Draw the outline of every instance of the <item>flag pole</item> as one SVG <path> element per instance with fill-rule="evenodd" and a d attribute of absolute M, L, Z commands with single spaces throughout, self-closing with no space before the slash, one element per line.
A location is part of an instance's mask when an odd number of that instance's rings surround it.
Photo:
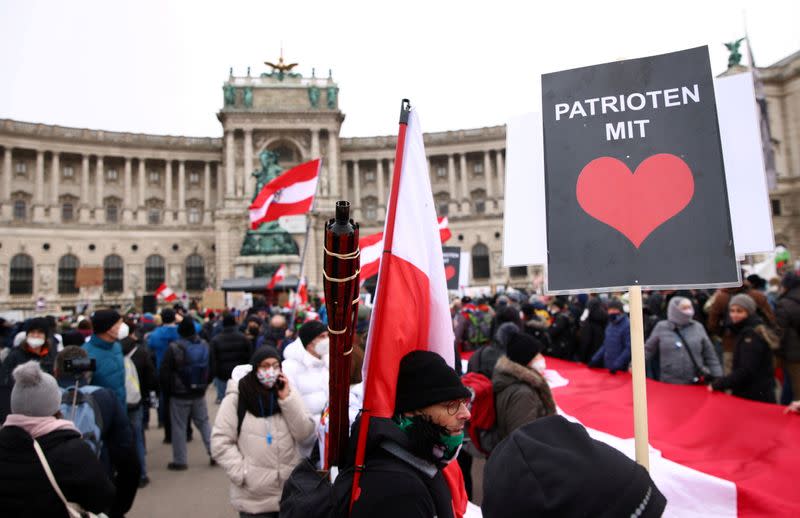
<path fill-rule="evenodd" d="M 309 241 L 311 225 L 311 213 L 315 210 L 317 199 L 317 194 L 319 186 L 319 176 L 321 169 L 321 158 L 318 170 L 317 181 L 315 187 L 314 196 L 312 200 L 312 205 L 306 218 L 306 223 L 305 238 L 300 260 L 300 268 L 297 285 L 295 290 L 295 294 L 299 294 L 299 289 L 304 276 L 305 266 L 305 262 Z M 298 297 L 296 295 L 293 301 L 291 314 L 287 329 L 293 330 L 294 323 L 296 319 Z"/>
<path fill-rule="evenodd" d="M 394 169 L 384 236 L 384 249 L 381 256 L 381 265 L 379 269 L 376 296 L 373 317 L 373 327 L 370 331 L 370 335 L 378 335 L 377 326 L 382 325 L 384 319 L 384 305 L 380 303 L 385 295 L 380 291 L 382 272 L 386 271 L 384 261 L 391 261 L 391 254 L 395 224 L 396 210 L 403 163 L 406 133 L 411 107 L 409 99 L 402 99 Z M 370 353 L 367 358 L 367 375 L 364 381 L 364 393 L 363 407 L 361 413 L 354 467 L 354 475 L 350 503 L 350 511 L 360 495 L 360 479 L 365 467 L 365 451 L 371 411 L 371 388 L 374 384 L 374 377 L 368 374 L 373 371 L 375 354 Z"/>
<path fill-rule="evenodd" d="M 637 462 L 649 471 L 649 440 L 645 367 L 644 334 L 642 292 L 641 286 L 635 285 L 629 288 L 632 377 L 634 417 L 635 457 Z"/>

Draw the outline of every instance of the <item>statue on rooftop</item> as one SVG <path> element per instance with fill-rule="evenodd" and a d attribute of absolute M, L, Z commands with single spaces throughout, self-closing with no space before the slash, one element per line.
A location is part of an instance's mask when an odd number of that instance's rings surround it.
<path fill-rule="evenodd" d="M 735 66 L 741 66 L 742 53 L 741 55 L 740 50 L 741 43 L 747 38 L 741 38 L 733 42 L 726 43 L 724 44 L 730 53 L 728 63 L 728 68 Z"/>
<path fill-rule="evenodd" d="M 338 87 L 334 86 L 328 86 L 327 89 L 327 107 L 330 109 L 334 109 L 336 108 L 338 92 Z"/>
<path fill-rule="evenodd" d="M 320 97 L 320 90 L 317 86 L 313 85 L 309 87 L 308 92 L 309 100 L 312 108 L 318 108 Z"/>
<path fill-rule="evenodd" d="M 247 86 L 249 87 L 244 88 L 243 97 L 243 102 L 245 107 L 250 109 L 253 105 L 253 92 L 252 87 Z"/>
<path fill-rule="evenodd" d="M 228 83 L 223 86 L 224 96 L 224 106 L 232 106 L 235 104 L 236 96 L 236 89 L 232 84 Z"/>

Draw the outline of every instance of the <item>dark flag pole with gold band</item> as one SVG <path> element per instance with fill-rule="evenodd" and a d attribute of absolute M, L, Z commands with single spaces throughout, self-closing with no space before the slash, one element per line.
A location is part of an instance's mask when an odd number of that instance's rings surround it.
<path fill-rule="evenodd" d="M 360 270 L 359 227 L 349 216 L 350 203 L 346 201 L 337 201 L 335 211 L 335 218 L 328 221 L 325 228 L 323 268 L 324 286 L 328 316 L 328 328 L 330 344 L 329 409 L 329 425 L 326 437 L 324 469 L 328 470 L 333 466 L 340 466 L 347 451 L 349 436 L 349 389 L 351 369 L 351 356 L 358 311 Z"/>

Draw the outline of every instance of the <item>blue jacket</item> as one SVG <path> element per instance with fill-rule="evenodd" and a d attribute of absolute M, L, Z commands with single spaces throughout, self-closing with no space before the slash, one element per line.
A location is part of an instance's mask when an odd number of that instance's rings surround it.
<path fill-rule="evenodd" d="M 156 360 L 156 367 L 157 371 L 160 369 L 164 354 L 168 348 L 170 342 L 177 341 L 179 337 L 176 325 L 169 324 L 167 325 L 163 325 L 155 329 L 147 338 L 147 346 L 154 352 Z"/>
<path fill-rule="evenodd" d="M 627 315 L 622 314 L 616 321 L 609 321 L 605 331 L 605 338 L 602 345 L 591 359 L 590 366 L 603 367 L 613 371 L 620 371 L 627 370 L 631 359 L 630 321 Z"/>
<path fill-rule="evenodd" d="M 126 404 L 125 375 L 124 358 L 120 342 L 107 342 L 93 334 L 88 341 L 81 347 L 88 352 L 89 357 L 96 359 L 96 369 L 92 378 L 92 384 L 107 388 L 113 391 L 124 408 Z"/>

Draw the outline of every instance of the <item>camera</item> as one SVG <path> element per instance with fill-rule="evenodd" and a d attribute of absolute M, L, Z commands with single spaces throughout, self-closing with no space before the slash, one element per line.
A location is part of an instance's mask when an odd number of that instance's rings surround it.
<path fill-rule="evenodd" d="M 88 372 L 92 372 L 96 371 L 96 360 L 93 358 L 82 358 L 66 359 L 64 362 L 64 369 L 67 374 L 79 375 Z"/>

